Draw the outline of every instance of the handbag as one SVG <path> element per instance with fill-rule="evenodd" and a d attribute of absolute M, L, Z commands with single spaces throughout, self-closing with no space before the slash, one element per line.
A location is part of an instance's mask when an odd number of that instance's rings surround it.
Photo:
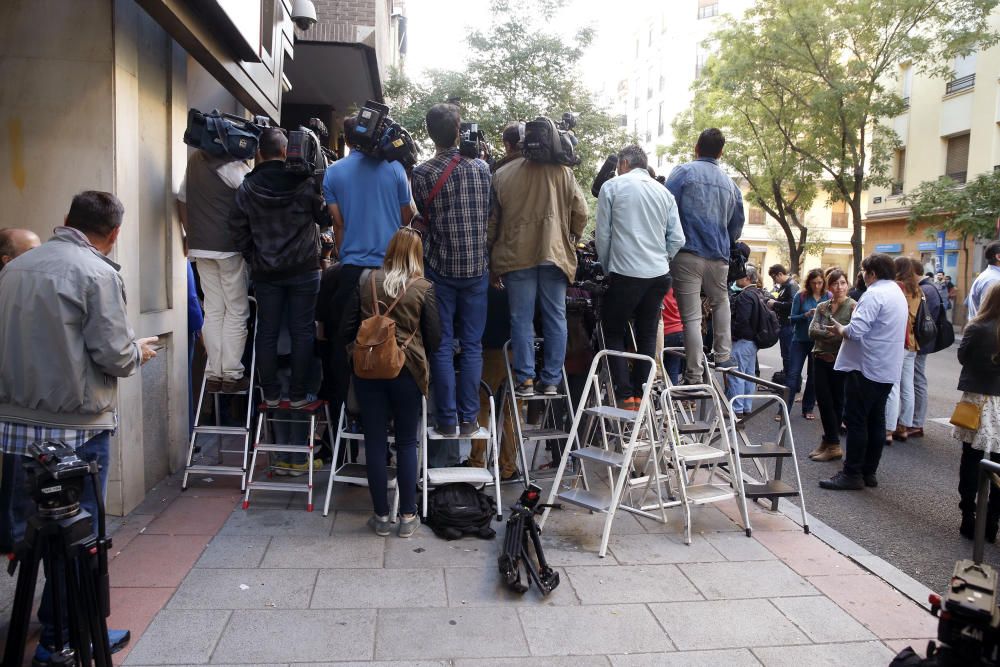
<path fill-rule="evenodd" d="M 955 426 L 961 428 L 971 431 L 978 431 L 980 426 L 982 406 L 973 402 L 963 400 L 958 402 L 950 419 L 950 423 Z"/>

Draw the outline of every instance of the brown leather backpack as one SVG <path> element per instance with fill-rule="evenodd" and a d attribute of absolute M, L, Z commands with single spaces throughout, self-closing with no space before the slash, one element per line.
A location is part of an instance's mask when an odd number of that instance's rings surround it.
<path fill-rule="evenodd" d="M 374 273 L 369 279 L 371 289 L 374 314 L 361 322 L 355 341 L 353 351 L 353 368 L 356 376 L 366 379 L 394 379 L 398 376 L 405 364 L 405 349 L 417 332 L 411 333 L 401 346 L 396 343 L 396 323 L 389 316 L 404 295 L 411 282 L 404 286 L 400 293 L 383 314 L 380 310 L 374 277 Z"/>

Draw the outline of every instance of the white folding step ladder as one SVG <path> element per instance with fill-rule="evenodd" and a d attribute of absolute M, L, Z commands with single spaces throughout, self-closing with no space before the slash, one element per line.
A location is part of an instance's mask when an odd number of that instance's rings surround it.
<path fill-rule="evenodd" d="M 314 458 L 317 424 L 319 419 L 324 419 L 329 433 L 333 432 L 327 401 L 316 400 L 300 408 L 291 408 L 290 403 L 284 400 L 276 408 L 269 408 L 266 403 L 261 402 L 255 441 L 254 450 L 250 465 L 242 509 L 249 509 L 251 491 L 285 491 L 307 493 L 306 511 L 313 512 L 313 498 Z M 270 459 L 272 453 L 298 453 L 306 455 L 307 478 L 306 482 L 276 482 L 271 480 L 275 468 Z M 302 445 L 287 443 L 276 443 L 262 442 L 261 437 L 274 437 L 274 423 L 282 423 L 291 426 L 302 425 L 305 419 L 294 419 L 295 415 L 308 417 L 308 432 L 306 443 Z M 267 464 L 260 472 L 265 473 L 268 479 L 254 479 L 258 457 L 262 452 L 268 458 Z M 284 416 L 286 411 L 291 416 Z"/>
<path fill-rule="evenodd" d="M 348 483 L 368 487 L 368 482 L 366 465 L 357 461 L 357 457 L 352 453 L 351 443 L 356 442 L 364 443 L 364 434 L 350 431 L 348 424 L 346 402 L 341 409 L 334 443 L 330 475 L 328 481 L 323 516 L 328 516 L 330 507 L 334 482 Z M 388 466 L 388 488 L 393 491 L 390 514 L 390 522 L 396 522 L 399 504 L 399 497 L 395 466 Z M 343 462 L 340 462 L 339 454 L 342 446 L 346 448 Z M 388 433 L 388 441 L 391 445 L 394 441 L 394 434 Z"/>
<path fill-rule="evenodd" d="M 251 353 L 249 369 L 245 369 L 245 375 L 251 379 L 251 387 L 247 390 L 236 392 L 206 392 L 207 376 L 202 379 L 197 408 L 191 433 L 181 489 L 186 491 L 190 475 L 213 476 L 240 476 L 240 490 L 245 492 L 247 479 L 247 466 L 249 455 L 251 428 L 254 406 L 252 381 L 255 377 L 256 363 L 256 334 L 257 330 L 256 301 L 253 297 L 247 297 L 254 310 L 253 330 L 249 340 Z M 246 405 L 242 426 L 223 426 L 221 417 L 223 396 L 246 396 Z M 213 401 L 214 424 L 200 425 L 205 402 L 209 399 Z M 211 462 L 206 461 L 204 452 L 208 451 L 206 439 L 217 443 L 215 460 Z M 225 448 L 224 443 L 231 438 L 242 438 L 242 446 L 238 448 Z M 227 462 L 227 454 L 231 459 L 237 459 L 239 463 Z"/>
<path fill-rule="evenodd" d="M 510 340 L 503 347 L 507 379 L 500 401 L 499 414 L 502 420 L 508 416 L 512 419 L 524 485 L 530 485 L 533 477 L 545 477 L 545 471 L 536 467 L 539 453 L 555 445 L 560 456 L 570 434 L 564 430 L 563 417 L 556 408 L 554 402 L 564 402 L 568 422 L 572 423 L 574 413 L 567 375 L 563 367 L 557 395 L 547 395 L 539 392 L 531 396 L 517 396 L 515 392 L 515 381 L 510 352 Z M 541 418 L 534 424 L 528 424 L 529 406 L 542 405 Z M 534 342 L 536 346 L 544 344 L 544 339 L 535 337 Z M 527 451 L 530 446 L 532 450 L 530 462 Z"/>

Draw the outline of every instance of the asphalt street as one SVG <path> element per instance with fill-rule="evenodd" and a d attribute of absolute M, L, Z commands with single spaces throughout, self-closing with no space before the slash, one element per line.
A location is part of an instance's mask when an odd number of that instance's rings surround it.
<path fill-rule="evenodd" d="M 806 457 L 820 441 L 822 432 L 818 411 L 814 422 L 802 418 L 801 402 L 789 407 L 808 512 L 933 590 L 943 591 L 959 558 L 971 558 L 972 542 L 960 537 L 957 483 L 961 444 L 952 437 L 948 419 L 961 393 L 956 389 L 960 366 L 957 359 L 958 340 L 952 348 L 930 355 L 927 364 L 929 403 L 924 436 L 885 448 L 878 475 L 879 488 L 860 491 L 829 491 L 818 488 L 818 480 L 832 476 L 843 462 L 816 463 Z M 758 353 L 762 375 L 767 379 L 781 364 L 779 350 L 776 346 Z M 755 435 L 774 430 L 774 423 L 769 414 L 755 419 L 748 432 Z M 995 545 L 986 544 L 985 560 L 992 565 L 1000 565 L 1000 549 Z"/>

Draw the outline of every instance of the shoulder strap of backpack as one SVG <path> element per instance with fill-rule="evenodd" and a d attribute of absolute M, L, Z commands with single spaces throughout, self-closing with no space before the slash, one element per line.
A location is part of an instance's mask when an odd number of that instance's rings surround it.
<path fill-rule="evenodd" d="M 447 181 L 454 169 L 461 160 L 461 154 L 456 154 L 451 160 L 446 167 L 432 189 L 424 203 L 427 214 L 429 217 L 429 208 L 434 199 L 436 198 Z"/>
<path fill-rule="evenodd" d="M 371 290 L 373 305 L 374 315 L 379 316 L 383 314 L 380 312 L 379 303 L 375 282 L 374 271 L 369 276 L 368 280 Z"/>
<path fill-rule="evenodd" d="M 388 316 L 395 308 L 406 293 L 410 285 L 417 281 L 417 278 L 413 278 L 403 286 L 403 288 L 392 303 L 389 306 L 383 315 Z M 406 338 L 401 346 L 402 349 L 405 350 L 416 334 L 418 329 L 416 327 L 412 333 Z M 374 284 L 373 286 L 373 293 L 374 291 Z"/>

